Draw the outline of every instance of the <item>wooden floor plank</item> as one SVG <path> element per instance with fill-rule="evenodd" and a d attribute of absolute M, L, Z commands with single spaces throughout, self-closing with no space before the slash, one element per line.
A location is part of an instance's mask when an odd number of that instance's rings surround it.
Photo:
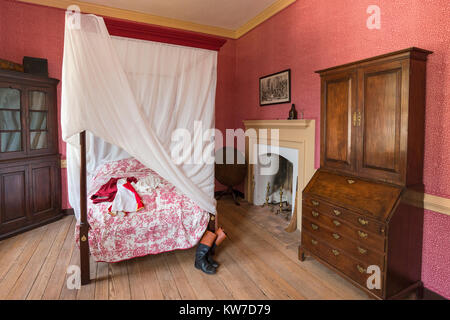
<path fill-rule="evenodd" d="M 27 265 L 44 236 L 47 230 L 48 226 L 45 226 L 35 230 L 31 234 L 31 238 L 27 245 L 17 258 L 9 269 L 0 283 L 0 299 L 6 299 L 6 298 Z"/>
<path fill-rule="evenodd" d="M 176 252 L 176 257 L 187 277 L 189 283 L 191 287 L 198 299 L 203 300 L 211 300 L 215 297 L 207 282 L 207 275 L 203 276 L 201 272 L 194 267 L 194 259 L 195 249 L 188 250 L 180 250 Z"/>
<path fill-rule="evenodd" d="M 181 296 L 175 283 L 175 281 L 168 267 L 165 257 L 166 253 L 162 253 L 151 257 L 155 260 L 156 273 L 158 281 L 165 299 L 170 300 L 180 300 Z"/>
<path fill-rule="evenodd" d="M 75 218 L 72 218 L 72 222 L 70 226 L 66 237 L 63 245 L 59 253 L 56 263 L 46 287 L 42 299 L 45 300 L 53 300 L 58 299 L 62 290 L 63 286 L 66 286 L 66 281 L 67 269 L 70 263 L 70 260 L 76 246 L 74 239 L 74 233 L 76 222 Z"/>
<path fill-rule="evenodd" d="M 130 287 L 131 293 L 131 299 L 134 300 L 145 300 L 146 298 L 143 278 L 141 272 L 139 263 L 134 263 L 130 261 L 127 265 L 128 270 Z"/>
<path fill-rule="evenodd" d="M 165 255 L 166 263 L 169 269 L 179 292 L 181 299 L 186 300 L 193 300 L 198 299 L 192 288 L 187 278 L 185 273 L 176 257 L 177 252 L 171 252 L 166 254 Z"/>
<path fill-rule="evenodd" d="M 108 263 L 100 262 L 98 262 L 97 264 L 96 262 L 97 270 L 96 278 L 94 279 L 95 283 L 95 300 L 108 300 L 109 298 L 109 270 Z"/>
<path fill-rule="evenodd" d="M 137 259 L 136 264 L 138 264 L 141 275 L 142 282 L 144 289 L 146 299 L 153 300 L 163 300 L 164 298 L 156 273 L 156 268 L 154 262 L 153 255 L 148 256 Z"/>
<path fill-rule="evenodd" d="M 77 294 L 76 299 L 79 300 L 94 300 L 95 298 L 95 290 L 97 282 L 96 280 L 97 276 L 97 264 L 94 260 L 92 256 L 90 256 L 90 276 L 91 282 L 87 285 L 81 287 L 80 290 L 77 290 Z"/>
<path fill-rule="evenodd" d="M 60 220 L 49 225 L 45 237 L 43 237 L 31 258 L 28 262 L 20 277 L 17 280 L 14 286 L 8 294 L 7 299 L 20 300 L 26 299 L 46 260 L 56 237 L 64 224 L 64 221 Z"/>
<path fill-rule="evenodd" d="M 72 274 L 68 274 L 66 268 L 65 272 L 66 270 L 64 277 L 64 282 L 63 282 L 59 298 L 61 300 L 76 300 L 76 298 L 78 290 L 77 288 L 73 288 L 73 289 L 68 287 L 67 283 Z M 68 266 L 79 266 L 80 264 L 80 255 L 79 250 L 74 250 L 73 249 L 71 258 L 69 263 Z"/>
<path fill-rule="evenodd" d="M 66 217 L 62 219 L 62 224 L 59 230 L 51 248 L 49 254 L 44 263 L 27 297 L 27 300 L 38 300 L 42 299 L 43 295 L 56 264 L 59 255 L 65 239 L 67 236 L 73 221 L 72 217 Z"/>
<path fill-rule="evenodd" d="M 221 250 L 217 258 L 221 263 L 219 268 L 217 274 L 222 280 L 222 282 L 227 288 L 235 299 L 242 300 L 265 300 L 269 298 L 247 274 L 240 264 L 239 259 L 234 259 L 227 251 L 225 243 L 221 246 Z"/>
<path fill-rule="evenodd" d="M 107 266 L 109 266 L 109 300 L 127 300 L 131 299 L 131 294 L 129 278 L 127 268 L 128 261 L 123 261 L 116 263 L 111 263 Z"/>
<path fill-rule="evenodd" d="M 28 247 L 29 243 L 37 236 L 37 230 L 33 230 L 26 233 L 21 234 L 15 237 L 4 240 L 1 242 L 7 242 L 7 244 L 3 247 L 1 252 L 0 267 L 0 283 L 26 247 Z"/>
<path fill-rule="evenodd" d="M 233 241 L 232 245 L 224 246 L 230 256 L 241 261 L 241 265 L 248 277 L 253 280 L 269 299 L 277 300 L 296 299 L 301 300 L 306 298 L 300 294 L 300 293 L 285 280 L 275 271 L 270 268 L 267 264 L 258 257 L 257 252 L 253 252 L 251 248 L 240 242 L 233 236 Z"/>

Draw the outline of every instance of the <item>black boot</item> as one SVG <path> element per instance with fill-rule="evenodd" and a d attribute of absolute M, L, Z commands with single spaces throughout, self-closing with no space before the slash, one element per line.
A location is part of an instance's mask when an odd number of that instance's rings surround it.
<path fill-rule="evenodd" d="M 210 264 L 214 267 L 217 268 L 219 267 L 219 263 L 215 261 L 212 257 L 215 250 L 223 241 L 223 240 L 227 238 L 227 236 L 223 229 L 221 228 L 220 228 L 214 233 L 216 234 L 216 238 L 208 254 L 207 259 Z"/>
<path fill-rule="evenodd" d="M 208 262 L 208 258 L 211 247 L 213 246 L 217 236 L 216 234 L 209 231 L 206 231 L 201 240 L 197 248 L 195 258 L 195 264 L 194 264 L 196 268 L 201 270 L 207 274 L 215 274 L 217 269 Z"/>
<path fill-rule="evenodd" d="M 207 255 L 207 260 L 211 266 L 212 265 L 214 268 L 218 268 L 219 267 L 219 263 L 217 262 L 212 258 L 215 247 L 216 249 L 216 245 L 215 242 L 209 251 Z"/>
<path fill-rule="evenodd" d="M 202 270 L 204 273 L 209 274 L 215 274 L 216 272 L 216 268 L 208 262 L 209 252 L 211 247 L 208 246 L 204 244 L 200 243 L 197 248 L 195 258 L 195 267 L 198 269 Z"/>

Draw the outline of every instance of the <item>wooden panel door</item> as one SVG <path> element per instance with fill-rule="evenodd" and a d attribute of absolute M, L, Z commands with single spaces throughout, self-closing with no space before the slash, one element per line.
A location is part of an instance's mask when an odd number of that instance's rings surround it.
<path fill-rule="evenodd" d="M 407 134 L 402 128 L 407 128 L 408 123 L 409 69 L 408 60 L 400 60 L 360 69 L 358 73 L 359 85 L 359 91 L 358 98 L 360 107 L 358 113 L 361 113 L 362 121 L 359 128 L 358 144 L 358 173 L 363 176 L 393 183 L 401 183 L 404 179 L 406 162 Z"/>
<path fill-rule="evenodd" d="M 351 172 L 355 171 L 355 153 L 352 115 L 355 111 L 357 90 L 356 83 L 356 74 L 352 72 L 341 73 L 322 77 L 322 84 L 321 131 L 321 166 L 344 171 Z"/>
<path fill-rule="evenodd" d="M 27 113 L 28 155 L 35 155 L 54 154 L 57 149 L 57 127 L 56 108 L 53 89 L 47 87 L 29 87 L 27 90 Z"/>
<path fill-rule="evenodd" d="M 60 197 L 60 190 L 57 161 L 49 161 L 31 165 L 30 177 L 32 186 L 31 203 L 31 211 L 33 220 L 41 220 L 53 215 L 55 211 L 60 205 L 58 200 Z"/>
<path fill-rule="evenodd" d="M 28 165 L 9 167 L 0 169 L 0 234 L 6 234 L 17 229 L 27 224 L 30 219 L 28 207 L 29 207 L 28 200 Z"/>
<path fill-rule="evenodd" d="M 24 93 L 22 86 L 5 82 L 0 82 L 0 160 L 26 157 L 26 135 L 25 108 L 23 107 Z"/>

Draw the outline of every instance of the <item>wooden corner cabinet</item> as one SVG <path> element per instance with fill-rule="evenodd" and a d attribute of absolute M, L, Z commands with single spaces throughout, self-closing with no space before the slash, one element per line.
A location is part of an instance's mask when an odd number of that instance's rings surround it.
<path fill-rule="evenodd" d="M 306 253 L 331 268 L 374 297 L 381 299 L 398 298 L 415 289 L 421 291 L 421 268 L 423 225 L 423 210 L 409 205 L 405 200 L 405 192 L 408 188 L 423 193 L 424 123 L 425 107 L 426 61 L 430 51 L 415 48 L 412 48 L 324 70 L 318 71 L 321 77 L 321 166 L 303 192 L 302 241 L 299 250 L 299 258 L 304 261 Z M 373 273 L 379 271 L 378 284 Z"/>
<path fill-rule="evenodd" d="M 58 80 L 14 71 L 0 70 L 0 240 L 55 220 L 62 217 L 61 202 L 61 190 L 60 157 L 58 150 L 58 137 L 56 91 Z"/>

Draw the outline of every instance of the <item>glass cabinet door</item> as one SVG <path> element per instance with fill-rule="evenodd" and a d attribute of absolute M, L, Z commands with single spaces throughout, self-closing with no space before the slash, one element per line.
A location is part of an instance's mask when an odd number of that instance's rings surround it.
<path fill-rule="evenodd" d="M 0 152 L 3 153 L 23 151 L 22 144 L 22 120 L 21 97 L 21 90 L 14 88 L 10 88 L 0 87 Z"/>
<path fill-rule="evenodd" d="M 35 150 L 48 149 L 48 100 L 47 93 L 43 91 L 35 91 L 29 91 L 29 129 L 30 149 Z"/>

